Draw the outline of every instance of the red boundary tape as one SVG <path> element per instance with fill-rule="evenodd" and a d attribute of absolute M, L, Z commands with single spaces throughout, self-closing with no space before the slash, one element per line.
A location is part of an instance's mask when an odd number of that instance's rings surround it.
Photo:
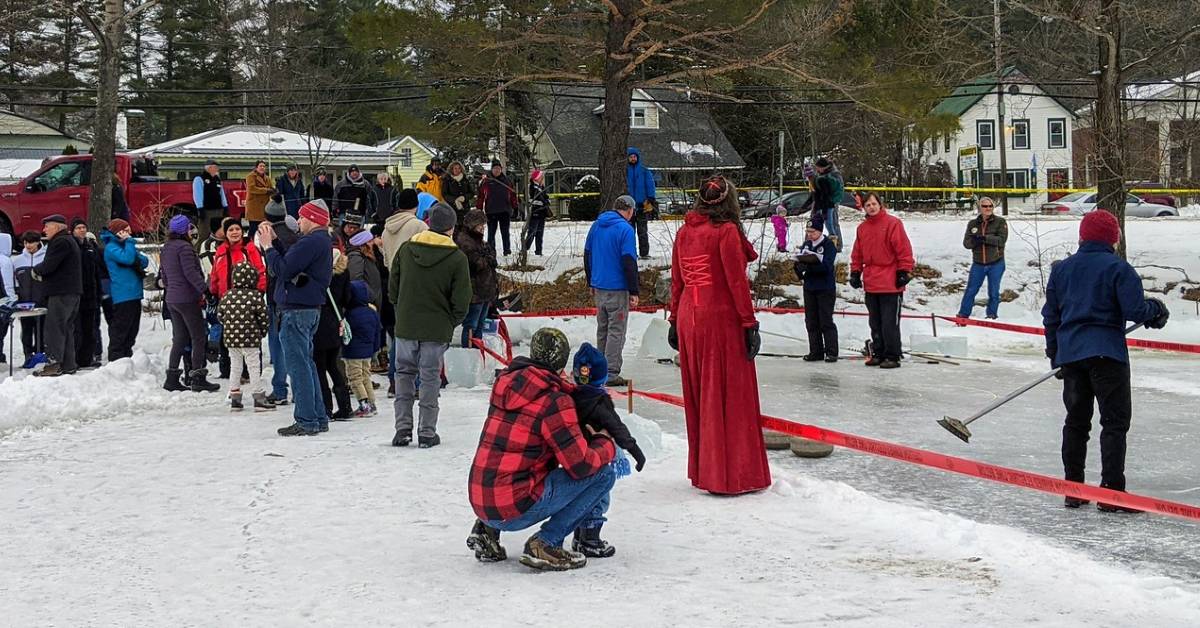
<path fill-rule="evenodd" d="M 1030 472 L 938 453 L 791 421 L 767 415 L 760 415 L 762 428 L 904 462 L 1053 494 L 1118 505 L 1187 519 L 1200 520 L 1200 507 L 1136 494 L 1116 491 Z M 634 395 L 680 407 L 684 406 L 684 400 L 677 395 L 631 390 Z M 504 364 L 510 361 L 488 348 L 479 339 L 473 341 L 479 349 Z M 614 389 L 614 394 L 626 395 Z"/>

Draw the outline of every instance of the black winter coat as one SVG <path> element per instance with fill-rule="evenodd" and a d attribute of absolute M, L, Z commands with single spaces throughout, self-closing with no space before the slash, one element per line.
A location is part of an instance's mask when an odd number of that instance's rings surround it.
<path fill-rule="evenodd" d="M 462 217 L 474 206 L 475 193 L 471 175 L 464 171 L 461 180 L 456 180 L 448 172 L 442 176 L 442 190 L 444 201 L 455 210 L 459 217 L 459 225 L 462 221 Z M 461 208 L 457 205 L 456 200 L 459 196 L 464 199 Z"/>
<path fill-rule="evenodd" d="M 342 348 L 342 343 L 339 328 L 339 314 L 344 318 L 351 299 L 347 259 L 340 256 L 335 263 L 333 275 L 329 287 L 329 293 L 333 298 L 337 308 L 336 315 L 328 294 L 321 309 L 319 321 L 313 340 L 314 350 L 332 350 Z"/>
<path fill-rule="evenodd" d="M 497 261 L 494 249 L 486 245 L 481 235 L 472 230 L 464 229 L 455 233 L 455 241 L 461 251 L 467 256 L 472 285 L 472 303 L 482 303 L 494 301 L 498 298 L 499 288 L 497 270 Z"/>
<path fill-rule="evenodd" d="M 49 240 L 43 261 L 34 267 L 34 273 L 40 278 L 43 288 L 41 294 L 46 297 L 72 295 L 81 295 L 83 291 L 82 264 L 80 247 L 78 242 L 69 230 L 65 229 Z"/>
<path fill-rule="evenodd" d="M 102 277 L 101 270 L 104 266 L 100 249 L 94 240 L 85 238 L 83 242 L 79 243 L 80 249 L 81 284 L 82 288 L 80 303 L 80 309 L 93 309 L 99 306 L 101 298 L 101 281 Z"/>
<path fill-rule="evenodd" d="M 635 440 L 616 412 L 611 398 L 607 393 L 592 386 L 578 386 L 571 395 L 575 405 L 577 417 L 581 425 L 588 425 L 597 430 L 606 430 L 616 444 L 635 458 L 637 471 L 641 471 L 645 463 L 645 456 Z"/>

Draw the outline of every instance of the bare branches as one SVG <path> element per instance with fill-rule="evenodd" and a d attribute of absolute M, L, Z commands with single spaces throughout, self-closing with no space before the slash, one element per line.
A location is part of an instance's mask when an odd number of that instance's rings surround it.
<path fill-rule="evenodd" d="M 1173 50 L 1200 34 L 1200 23 L 1191 26 L 1188 30 L 1181 34 L 1171 41 L 1159 47 L 1152 49 L 1141 57 L 1124 65 L 1121 69 L 1122 73 L 1127 72 L 1143 64 L 1148 63 Z"/>

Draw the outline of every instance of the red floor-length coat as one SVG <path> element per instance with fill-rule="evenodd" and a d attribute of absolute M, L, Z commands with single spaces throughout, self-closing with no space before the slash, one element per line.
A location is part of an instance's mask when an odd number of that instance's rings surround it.
<path fill-rule="evenodd" d="M 695 487 L 718 494 L 737 494 L 765 489 L 772 483 L 760 425 L 760 408 L 755 364 L 747 355 L 744 330 L 756 324 L 746 272 L 747 264 L 757 258 L 752 246 L 734 223 L 713 224 L 707 216 L 691 211 L 677 235 L 673 250 L 670 319 L 677 327 L 689 449 L 688 475 Z"/>

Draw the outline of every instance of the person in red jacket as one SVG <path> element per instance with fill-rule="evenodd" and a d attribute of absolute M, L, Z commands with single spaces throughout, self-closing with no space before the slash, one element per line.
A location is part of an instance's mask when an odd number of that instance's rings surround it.
<path fill-rule="evenodd" d="M 747 264 L 758 257 L 739 224 L 740 213 L 736 188 L 719 175 L 703 182 L 695 208 L 687 214 L 674 242 L 671 275 L 670 332 L 667 340 L 679 353 L 689 450 L 688 475 L 694 487 L 713 493 L 731 495 L 757 491 L 770 487 L 771 480 L 761 429 L 757 376 L 753 360 L 761 344 L 746 272 Z"/>
<path fill-rule="evenodd" d="M 258 272 L 257 289 L 264 294 L 268 285 L 262 254 L 253 243 L 245 239 L 240 219 L 228 218 L 221 224 L 227 240 L 217 248 L 209 280 L 211 293 L 219 299 L 232 287 L 231 276 L 233 268 L 239 263 L 245 261 L 251 264 Z"/>
<path fill-rule="evenodd" d="M 611 464 L 616 455 L 616 445 L 605 431 L 582 432 L 571 395 L 576 386 L 561 376 L 571 350 L 563 332 L 547 327 L 536 332 L 531 341 L 531 357 L 517 357 L 497 379 L 492 392 L 489 411 L 469 475 L 469 499 L 478 518 L 466 543 L 481 562 L 503 561 L 507 556 L 499 541 L 500 531 L 520 531 L 545 520 L 539 531 L 528 539 L 519 562 L 531 568 L 558 571 L 583 567 L 587 561 L 585 555 L 561 547 L 565 537 L 580 528 L 594 528 L 603 523 L 616 473 Z"/>
<path fill-rule="evenodd" d="M 901 220 L 888 214 L 880 197 L 874 193 L 869 193 L 864 202 L 866 219 L 859 225 L 851 256 L 851 274 L 849 282 L 854 289 L 865 289 L 871 336 L 871 354 L 864 364 L 887 369 L 899 368 L 902 355 L 900 324 L 902 297 L 914 266 L 912 247 Z"/>

